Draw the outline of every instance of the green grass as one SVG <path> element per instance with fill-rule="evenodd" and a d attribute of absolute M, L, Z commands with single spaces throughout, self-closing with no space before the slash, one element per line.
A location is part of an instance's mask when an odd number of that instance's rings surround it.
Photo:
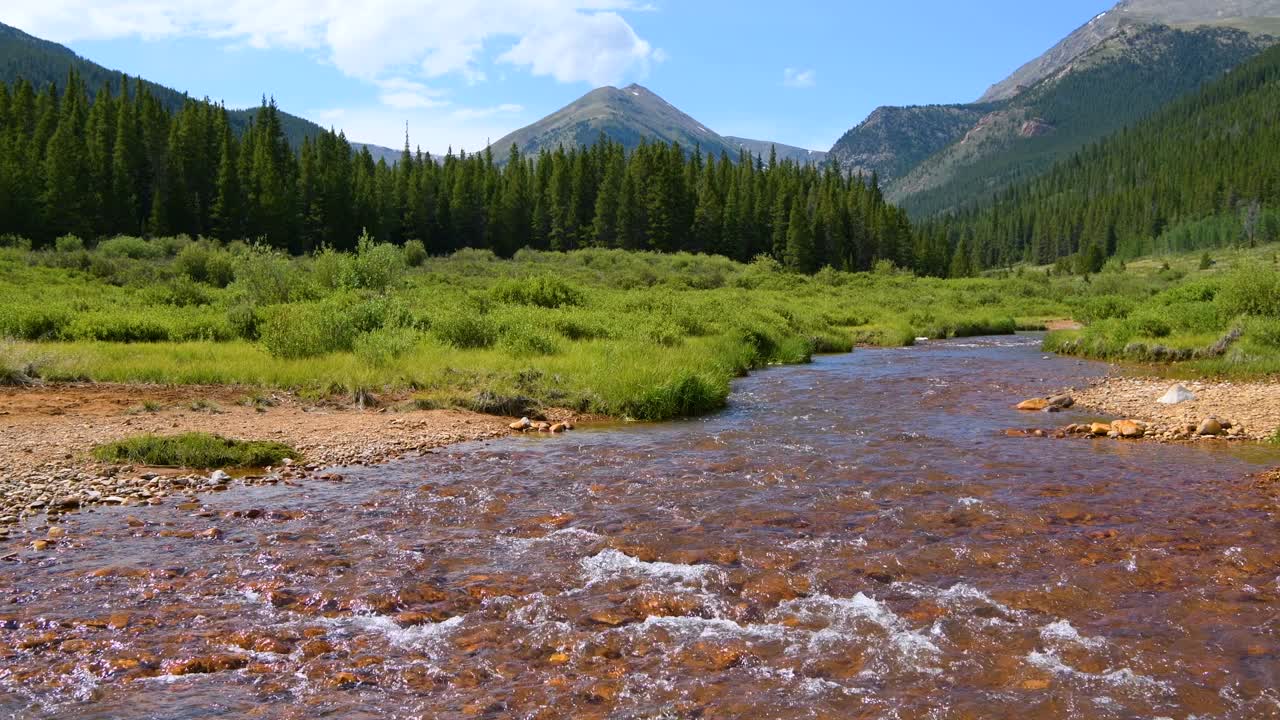
<path fill-rule="evenodd" d="M 153 467 L 176 467 L 202 469 L 247 467 L 252 468 L 276 465 L 286 458 L 298 459 L 299 455 L 294 449 L 281 443 L 265 441 L 240 441 L 205 433 L 188 433 L 180 435 L 163 436 L 146 434 L 95 447 L 92 452 L 93 457 L 101 461 L 115 463 L 130 463 Z"/>
<path fill-rule="evenodd" d="M 1147 364 L 1162 375 L 1185 378 L 1206 376 L 1243 379 L 1280 376 L 1280 246 L 1272 245 L 1254 249 L 1215 249 L 1211 266 L 1202 268 L 1202 252 L 1154 256 L 1129 262 L 1121 272 L 1096 276 L 1093 284 L 1103 292 L 1076 307 L 1075 316 L 1089 323 L 1083 330 L 1051 333 L 1045 341 L 1046 350 L 1103 359 Z M 1221 353 L 1208 352 L 1224 336 L 1238 328 L 1241 336 Z M 1137 293 L 1121 288 L 1116 281 L 1147 287 L 1147 292 Z M 1193 357 L 1169 361 L 1189 354 Z"/>
<path fill-rule="evenodd" d="M 170 238 L 153 241 L 117 241 L 107 250 L 66 248 L 84 260 L 73 264 L 57 250 L 0 249 L 0 327 L 6 368 L 38 361 L 42 379 L 250 386 L 258 393 L 285 388 L 309 397 L 350 396 L 356 391 L 407 393 L 425 406 L 474 408 L 488 411 L 556 407 L 649 421 L 698 414 L 724 406 L 732 379 L 765 365 L 806 362 L 818 353 L 847 352 L 857 345 L 908 346 L 920 337 L 947 338 L 1038 328 L 1048 319 L 1079 317 L 1094 323 L 1083 334 L 1050 336 L 1050 345 L 1083 336 L 1077 352 L 1096 357 L 1120 357 L 1125 345 L 1152 332 L 1163 345 L 1193 347 L 1214 341 L 1223 332 L 1216 294 L 1236 263 L 1270 261 L 1275 248 L 1247 255 L 1216 252 L 1214 269 L 1198 272 L 1198 255 L 1135 261 L 1084 280 L 1030 267 L 961 281 L 921 278 L 891 270 L 852 274 L 826 269 L 809 278 L 787 272 L 770 259 L 743 265 L 721 257 L 594 250 L 559 253 L 522 251 L 509 261 L 472 249 L 447 257 L 425 258 L 366 243 L 355 256 L 331 253 L 293 258 L 247 247 Z M 1243 375 L 1274 369 L 1280 327 L 1250 318 L 1242 343 L 1218 362 Z"/>

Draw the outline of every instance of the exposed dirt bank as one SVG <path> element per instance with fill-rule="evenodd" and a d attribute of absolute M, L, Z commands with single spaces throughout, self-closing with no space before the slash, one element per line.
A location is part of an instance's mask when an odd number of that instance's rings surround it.
<path fill-rule="evenodd" d="M 268 393 L 236 387 L 162 386 L 98 384 L 59 385 L 25 388 L 0 388 L 0 523 L 0 528 L 21 518 L 46 512 L 71 510 L 85 504 L 155 502 L 172 493 L 217 488 L 227 483 L 209 480 L 210 473 L 107 465 L 93 461 L 88 453 L 95 445 L 142 433 L 212 432 L 232 438 L 274 440 L 289 444 L 301 452 L 305 461 L 247 481 L 272 482 L 298 477 L 323 467 L 377 463 L 418 450 L 508 434 L 507 420 L 463 411 L 387 409 L 408 398 L 384 398 L 380 410 L 312 403 L 286 393 Z"/>

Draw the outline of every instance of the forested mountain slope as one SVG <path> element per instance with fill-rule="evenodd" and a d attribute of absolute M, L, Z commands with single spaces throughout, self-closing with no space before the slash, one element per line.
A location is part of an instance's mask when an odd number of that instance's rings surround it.
<path fill-rule="evenodd" d="M 879 107 L 864 121 L 844 134 L 826 155 L 828 159 L 849 175 L 877 176 L 882 184 L 886 185 L 903 176 L 925 159 L 960 139 L 985 115 L 997 106 L 991 105 L 930 105 L 906 107 Z"/>
<path fill-rule="evenodd" d="M 1179 30 L 1159 25 L 1127 25 L 1101 44 L 983 117 L 959 139 L 886 187 L 886 196 L 918 217 L 960 209 L 972 203 L 989 201 L 992 195 L 1008 185 L 1040 174 L 1056 161 L 1094 141 L 1135 122 L 1247 60 L 1275 40 L 1230 28 L 1202 28 Z"/>
<path fill-rule="evenodd" d="M 1077 253 L 1085 269 L 1095 268 L 1110 254 L 1130 257 L 1155 251 L 1196 249 L 1229 244 L 1256 244 L 1280 239 L 1280 54 L 1276 46 L 1192 96 L 1176 102 L 1146 120 L 1070 157 L 1042 176 L 1003 191 L 994 205 L 932 223 L 921 231 L 926 235 L 943 236 L 969 253 L 974 267 L 995 267 L 1021 261 L 1043 264 Z"/>
<path fill-rule="evenodd" d="M 69 71 L 74 70 L 93 92 L 107 86 L 118 92 L 122 74 L 81 57 L 64 46 L 29 35 L 16 28 L 0 23 L 0 82 L 12 83 L 21 77 L 39 88 L 52 84 L 62 85 L 66 83 Z M 282 112 L 278 114 L 284 132 L 293 147 L 299 147 L 304 137 L 316 138 L 326 130 L 317 124 L 299 117 Z M 181 107 L 188 95 L 158 84 L 146 82 L 148 92 L 170 110 L 176 110 Z M 243 133 L 257 109 L 229 110 L 229 116 L 233 129 L 238 133 Z M 376 159 L 383 158 L 393 162 L 400 151 L 372 145 L 367 146 Z"/>

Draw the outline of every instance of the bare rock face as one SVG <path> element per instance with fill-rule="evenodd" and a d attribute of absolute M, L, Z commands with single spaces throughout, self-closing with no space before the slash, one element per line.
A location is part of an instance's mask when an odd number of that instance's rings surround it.
<path fill-rule="evenodd" d="M 1023 138 L 1029 138 L 1038 137 L 1052 133 L 1055 128 L 1051 123 L 1039 118 L 1033 118 L 1024 122 L 1019 131 L 1019 135 Z"/>

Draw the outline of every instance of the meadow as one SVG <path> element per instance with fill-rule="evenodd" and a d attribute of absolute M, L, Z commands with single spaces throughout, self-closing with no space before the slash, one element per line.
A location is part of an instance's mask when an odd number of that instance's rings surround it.
<path fill-rule="evenodd" d="M 1042 329 L 1046 320 L 1075 317 L 1090 324 L 1084 331 L 1050 334 L 1047 346 L 1088 356 L 1143 361 L 1134 346 L 1201 347 L 1239 325 L 1244 336 L 1221 357 L 1178 364 L 1204 372 L 1254 375 L 1280 372 L 1280 288 L 1272 250 L 1223 255 L 1203 270 L 1198 255 L 1111 265 L 1095 276 L 1078 276 L 1030 267 L 967 279 L 921 278 L 882 262 L 873 272 L 797 274 L 764 257 L 746 265 L 718 256 L 591 249 L 563 253 L 523 250 L 508 260 L 474 248 L 431 258 L 420 244 L 383 245 L 363 237 L 356 251 L 290 256 L 255 245 L 175 238 L 110 238 L 91 246 L 69 235 L 47 250 L 33 250 L 21 240 L 4 238 L 0 255 L 0 378 L 7 383 L 84 380 L 138 383 L 224 384 L 287 389 L 318 398 L 396 395 L 417 408 L 457 407 L 518 417 L 551 406 L 642 421 L 703 414 L 723 406 L 732 379 L 764 365 L 807 362 L 816 353 L 848 352 L 858 345 L 900 346 L 927 339 Z"/>

